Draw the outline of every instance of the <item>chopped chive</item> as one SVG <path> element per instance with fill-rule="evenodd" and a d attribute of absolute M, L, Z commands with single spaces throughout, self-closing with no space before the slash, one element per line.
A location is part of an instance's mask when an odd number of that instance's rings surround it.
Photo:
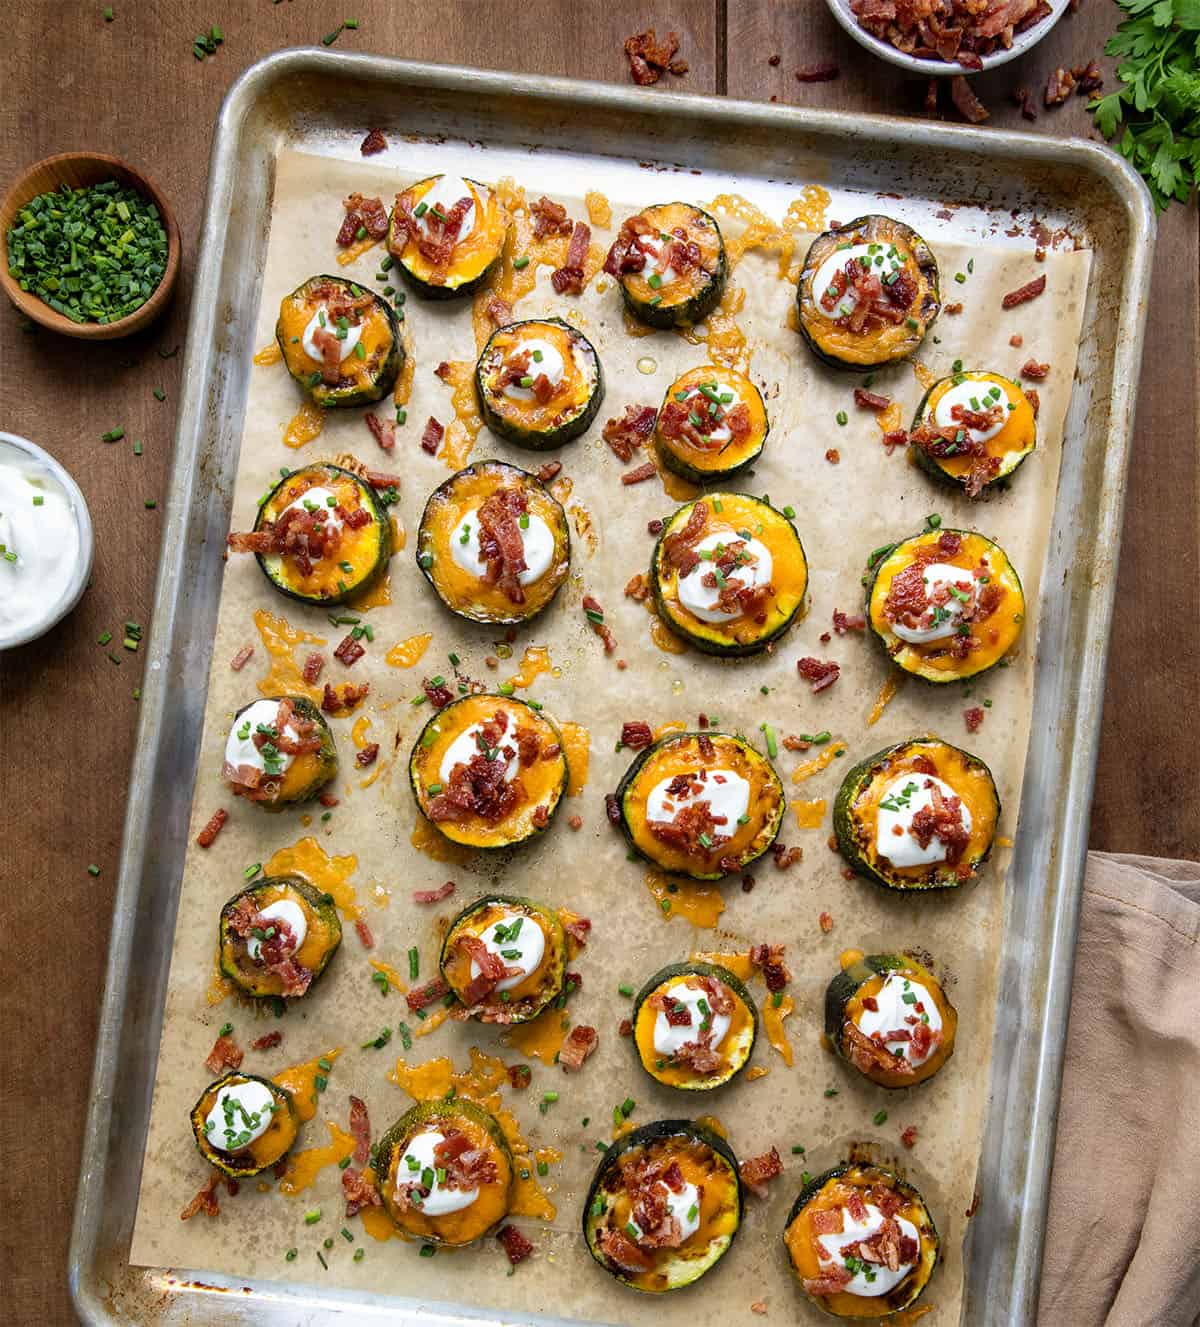
<path fill-rule="evenodd" d="M 87 868 L 88 874 L 94 877 L 98 877 L 101 873 L 101 868 L 95 864 L 89 864 Z"/>
<path fill-rule="evenodd" d="M 848 416 L 844 410 L 837 412 L 836 421 L 839 426 L 845 426 L 848 421 Z"/>
<path fill-rule="evenodd" d="M 416 981 L 419 975 L 420 959 L 418 947 L 410 947 L 408 954 L 410 979 Z"/>
<path fill-rule="evenodd" d="M 522 270 L 529 264 L 530 260 L 529 256 L 523 256 L 512 261 L 514 270 Z"/>

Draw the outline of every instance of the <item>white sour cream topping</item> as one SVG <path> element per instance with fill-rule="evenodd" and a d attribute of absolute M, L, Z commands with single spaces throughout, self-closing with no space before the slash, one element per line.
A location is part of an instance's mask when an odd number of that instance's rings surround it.
<path fill-rule="evenodd" d="M 858 1241 L 871 1239 L 884 1225 L 884 1216 L 874 1204 L 866 1203 L 867 1219 L 862 1222 L 854 1221 L 848 1210 L 843 1209 L 843 1230 L 838 1233 L 818 1235 L 818 1243 L 832 1261 L 844 1265 L 840 1252 L 844 1247 Z M 903 1262 L 894 1271 L 881 1264 L 867 1263 L 852 1275 L 851 1281 L 843 1287 L 844 1292 L 859 1296 L 881 1296 L 889 1293 L 912 1271 L 913 1263 Z M 898 1215 L 896 1219 L 902 1235 L 919 1242 L 919 1233 L 913 1223 Z"/>
<path fill-rule="evenodd" d="M 23 451 L 0 440 L 0 543 L 5 550 L 0 556 L 0 636 L 15 636 L 47 620 L 69 592 L 80 560 L 80 540 L 78 524 L 68 495 L 50 470 Z"/>
<path fill-rule="evenodd" d="M 305 352 L 310 358 L 321 364 L 324 359 L 323 354 L 315 339 L 317 332 L 323 330 L 337 335 L 336 322 L 325 307 L 321 307 L 315 313 L 306 327 L 302 337 L 302 345 Z M 342 349 L 341 362 L 345 361 L 353 352 L 362 335 L 362 324 L 349 324 L 345 336 L 341 341 Z"/>
<path fill-rule="evenodd" d="M 739 612 L 722 610 L 715 607 L 720 597 L 721 589 L 719 585 L 708 586 L 703 583 L 706 574 L 713 571 L 713 562 L 702 559 L 696 567 L 678 579 L 679 602 L 700 621 L 713 624 L 733 621 L 740 616 Z M 768 584 L 771 580 L 773 563 L 770 551 L 763 543 L 753 538 L 744 542 L 745 551 L 757 560 L 751 565 L 735 567 L 728 575 L 751 587 Z M 711 551 L 721 544 L 727 545 L 740 538 L 733 530 L 708 534 L 695 546 L 700 553 Z"/>
<path fill-rule="evenodd" d="M 307 922 L 303 909 L 292 900 L 282 899 L 271 904 L 260 911 L 260 917 L 267 922 L 280 921 L 286 923 L 295 938 L 295 946 L 290 952 L 294 954 L 303 945 L 307 932 Z M 258 938 L 251 936 L 247 939 L 247 951 L 252 960 L 258 961 L 262 943 Z"/>
<path fill-rule="evenodd" d="M 927 643 L 952 637 L 960 624 L 966 604 L 951 592 L 941 607 L 942 611 L 934 615 L 939 619 L 934 625 L 917 629 L 902 622 L 891 623 L 893 632 L 901 639 L 909 643 Z M 965 593 L 973 594 L 975 578 L 969 569 L 948 564 L 930 563 L 924 569 L 926 597 L 930 598 L 942 587 L 960 587 Z"/>
<path fill-rule="evenodd" d="M 526 586 L 541 578 L 550 569 L 555 553 L 554 536 L 546 522 L 534 513 L 526 513 L 528 525 L 521 528 L 518 520 L 526 569 L 518 574 L 519 585 Z M 487 564 L 480 555 L 478 509 L 473 508 L 465 513 L 455 527 L 450 539 L 451 554 L 456 564 L 465 571 L 481 580 L 487 572 Z"/>
<path fill-rule="evenodd" d="M 669 986 L 665 993 L 668 999 L 687 1006 L 690 1018 L 688 1025 L 671 1025 L 663 1009 L 657 1012 L 654 1030 L 654 1047 L 657 1055 L 671 1057 L 684 1045 L 698 1040 L 705 1016 L 699 1005 L 701 1000 L 707 1001 L 707 993 L 702 989 L 695 989 L 680 981 Z M 730 1029 L 730 1017 L 725 1014 L 712 1014 L 710 1009 L 711 1026 L 708 1035 L 709 1045 L 718 1048 Z"/>
<path fill-rule="evenodd" d="M 211 1145 L 223 1151 L 237 1151 L 246 1147 L 265 1132 L 271 1124 L 274 1099 L 269 1089 L 264 1084 L 251 1080 L 221 1087 L 205 1122 L 205 1133 Z"/>
<path fill-rule="evenodd" d="M 723 383 L 717 382 L 716 387 L 718 396 L 732 396 L 731 400 L 722 402 L 721 409 L 726 413 L 736 408 L 741 402 L 737 393 Z M 732 432 L 724 422 L 720 422 L 705 435 L 712 443 L 726 443 L 732 438 Z M 689 407 L 694 399 L 699 405 L 696 412 L 702 420 L 707 420 L 708 398 L 698 391 L 694 391 L 689 398 Z"/>
<path fill-rule="evenodd" d="M 681 794 L 669 795 L 667 791 L 673 781 L 672 777 L 663 779 L 652 789 L 647 798 L 646 813 L 647 821 L 668 823 L 674 820 L 678 811 L 687 806 L 707 804 L 714 819 L 725 816 L 725 823 L 718 826 L 717 832 L 726 837 L 731 837 L 738 831 L 738 819 L 746 814 L 749 806 L 750 788 L 748 781 L 734 771 L 723 769 L 707 770 L 699 791 L 693 794 L 690 789 L 697 781 Z"/>
<path fill-rule="evenodd" d="M 484 945 L 491 953 L 499 955 L 508 966 L 519 968 L 518 972 L 501 980 L 496 989 L 502 991 L 514 989 L 541 965 L 545 950 L 545 938 L 541 927 L 530 918 L 517 913 L 506 913 L 481 934 Z M 498 928 L 509 928 L 520 919 L 521 924 L 514 939 L 497 940 L 496 933 Z M 471 968 L 472 981 L 480 975 L 479 965 L 472 959 Z"/>
<path fill-rule="evenodd" d="M 295 509 L 313 513 L 324 512 L 324 523 L 330 530 L 341 530 L 343 525 L 342 519 L 335 512 L 336 496 L 331 490 L 322 486 L 316 486 L 309 489 L 293 502 L 285 510 Z"/>
<path fill-rule="evenodd" d="M 912 773 L 898 777 L 888 785 L 881 799 L 876 822 L 877 852 L 897 867 L 913 867 L 938 863 L 946 860 L 946 847 L 935 834 L 931 839 L 924 849 L 910 831 L 916 812 L 929 806 L 932 800 L 931 784 L 937 787 L 945 798 L 958 797 L 953 789 L 941 779 L 926 774 Z M 969 835 L 972 827 L 972 818 L 964 801 L 961 805 L 962 822 Z"/>
<path fill-rule="evenodd" d="M 468 764 L 474 757 L 483 754 L 477 737 L 483 730 L 483 724 L 476 723 L 469 726 L 450 743 L 443 757 L 439 772 L 440 779 L 443 784 L 448 782 L 455 766 L 459 764 Z M 516 722 L 512 714 L 505 711 L 508 715 L 508 724 L 500 743 L 500 749 L 511 747 L 513 753 L 506 763 L 504 778 L 506 782 L 511 782 L 516 775 L 519 767 L 519 758 L 515 738 Z"/>
<path fill-rule="evenodd" d="M 863 259 L 869 260 L 871 271 L 882 279 L 904 267 L 904 252 L 890 244 L 855 244 L 836 251 L 823 261 L 813 277 L 811 290 L 814 306 L 821 315 L 833 321 L 848 316 L 857 305 L 857 295 L 848 287 L 832 310 L 826 309 L 821 302 L 822 297 L 832 286 L 836 272 L 844 272 L 847 262 Z"/>
<path fill-rule="evenodd" d="M 545 374 L 552 386 L 557 387 L 562 381 L 565 364 L 559 349 L 547 340 L 540 338 L 531 338 L 520 343 L 514 350 L 529 352 L 530 360 L 528 375 L 535 380 L 540 374 Z M 523 387 L 518 383 L 507 383 L 503 389 L 504 396 L 510 399 L 526 401 L 534 398 L 532 387 Z"/>
<path fill-rule="evenodd" d="M 647 264 L 641 275 L 648 278 L 656 273 L 660 279 L 660 285 L 665 287 L 672 284 L 679 279 L 680 274 L 670 263 L 660 271 L 659 267 L 663 252 L 671 241 L 663 239 L 661 233 L 638 236 L 638 246 L 647 257 Z"/>
<path fill-rule="evenodd" d="M 890 972 L 874 998 L 878 1006 L 878 1010 L 862 1009 L 856 1021 L 860 1030 L 868 1037 L 914 1026 L 906 1021 L 911 1018 L 926 1022 L 932 1034 L 941 1032 L 942 1019 L 934 998 L 924 985 L 900 973 Z M 896 1040 L 884 1043 L 888 1050 L 897 1055 L 904 1055 L 912 1065 L 919 1066 L 927 1060 L 935 1048 L 932 1043 L 923 1053 L 918 1054 L 908 1041 Z"/>
<path fill-rule="evenodd" d="M 266 763 L 260 750 L 253 742 L 259 724 L 274 727 L 279 707 L 277 700 L 262 699 L 254 702 L 237 716 L 228 736 L 225 751 L 225 761 L 236 768 L 240 765 L 251 766 L 266 773 Z M 280 765 L 279 774 L 285 773 L 295 758 L 291 755 L 280 751 L 278 759 Z M 293 738 L 298 736 L 293 726 L 289 724 L 287 731 Z"/>
<path fill-rule="evenodd" d="M 429 1188 L 430 1192 L 420 1205 L 419 1210 L 428 1216 L 440 1216 L 459 1211 L 471 1205 L 479 1195 L 478 1187 L 465 1190 L 446 1188 L 437 1179 L 437 1164 L 434 1158 L 435 1149 L 444 1139 L 444 1135 L 436 1130 L 415 1135 L 410 1141 L 398 1165 L 396 1175 L 396 1198 L 401 1199 L 405 1196 L 403 1191 L 411 1184 L 420 1184 Z M 433 1172 L 422 1179 L 422 1172 Z"/>
<path fill-rule="evenodd" d="M 472 189 L 462 177 L 451 175 L 442 175 L 433 186 L 417 203 L 426 203 L 428 210 L 424 211 L 418 221 L 427 236 L 431 233 L 430 214 L 435 208 L 447 217 L 453 208 L 462 198 L 469 198 L 471 202 L 463 219 L 456 240 L 456 245 L 466 239 L 475 229 L 477 222 L 477 212 Z"/>
<path fill-rule="evenodd" d="M 684 1242 L 698 1230 L 700 1222 L 700 1192 L 696 1185 L 686 1181 L 681 1191 L 677 1193 L 660 1181 L 656 1187 L 663 1189 L 670 1214 L 676 1218 L 680 1227 L 681 1237 Z M 637 1233 L 639 1239 L 643 1233 L 642 1229 L 631 1216 L 629 1223 Z"/>
<path fill-rule="evenodd" d="M 953 418 L 951 411 L 956 406 L 969 410 L 985 412 L 995 406 L 1000 406 L 1001 416 L 997 422 L 984 429 L 965 429 L 967 436 L 976 441 L 987 441 L 1001 431 L 1007 422 L 1007 395 L 999 385 L 983 381 L 967 380 L 957 385 L 950 387 L 938 401 L 934 411 L 934 421 L 937 426 L 963 428 L 962 422 Z M 989 392 L 1000 394 L 989 396 Z"/>

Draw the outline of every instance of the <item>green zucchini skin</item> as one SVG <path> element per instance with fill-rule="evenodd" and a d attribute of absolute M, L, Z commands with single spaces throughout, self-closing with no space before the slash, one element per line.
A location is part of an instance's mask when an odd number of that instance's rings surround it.
<path fill-rule="evenodd" d="M 197 1149 L 206 1162 L 225 1175 L 235 1179 L 252 1177 L 274 1165 L 289 1151 L 295 1140 L 281 1154 L 257 1165 L 251 1160 L 239 1164 L 228 1154 L 212 1146 L 204 1132 L 204 1125 L 207 1113 L 203 1109 L 203 1103 L 210 1093 L 217 1092 L 231 1080 L 238 1082 L 255 1081 L 267 1087 L 279 1107 L 285 1110 L 295 1130 L 300 1125 L 292 1094 L 271 1080 L 257 1075 L 232 1070 L 207 1086 L 190 1112 L 190 1120 Z"/>
<path fill-rule="evenodd" d="M 908 450 L 912 453 L 917 464 L 926 474 L 945 487 L 962 493 L 964 489 L 963 478 L 946 471 L 924 447 L 910 444 Z M 1005 456 L 1000 469 L 994 477 L 986 482 L 976 496 L 982 496 L 993 488 L 1001 489 L 1037 448 L 1036 422 L 1033 435 L 1028 447 L 1020 452 L 1010 452 Z M 914 413 L 910 432 L 915 430 L 926 421 L 930 396 L 948 379 L 944 378 L 933 383 L 924 393 Z M 1020 385 L 1004 377 L 1004 382 L 1021 393 Z M 1004 375 L 992 374 L 997 379 Z"/>
<path fill-rule="evenodd" d="M 390 345 L 384 354 L 371 366 L 366 385 L 328 385 L 312 379 L 312 374 L 298 366 L 294 356 L 289 355 L 292 345 L 291 338 L 286 330 L 282 313 L 276 328 L 276 339 L 289 372 L 314 403 L 326 409 L 348 408 L 370 404 L 380 400 L 392 390 L 405 363 L 406 353 L 395 311 L 382 297 L 353 281 L 327 274 L 319 274 L 298 286 L 285 300 L 307 301 L 315 291 L 326 285 L 338 286 L 356 298 L 369 297 L 372 301 L 372 312 L 380 315 L 386 320 L 390 334 Z"/>
<path fill-rule="evenodd" d="M 305 696 L 289 696 L 296 714 L 302 719 L 314 723 L 321 737 L 321 748 L 316 754 L 318 767 L 312 780 L 293 794 L 253 803 L 269 812 L 279 812 L 290 806 L 313 798 L 336 776 L 338 769 L 338 759 L 333 734 L 318 706 Z M 238 719 L 257 702 L 251 701 L 236 712 L 233 726 L 237 726 Z M 282 698 L 272 697 L 267 699 L 277 700 Z"/>
<path fill-rule="evenodd" d="M 265 989 L 255 979 L 253 969 L 243 969 L 236 960 L 240 939 L 230 929 L 230 920 L 241 900 L 246 897 L 257 899 L 274 887 L 284 886 L 301 896 L 331 933 L 332 939 L 312 973 L 309 990 L 326 969 L 340 945 L 342 936 L 341 922 L 331 895 L 320 892 L 300 876 L 263 877 L 233 896 L 221 909 L 218 927 L 219 970 L 244 993 L 256 999 L 288 998 L 281 992 Z"/>
<path fill-rule="evenodd" d="M 666 966 L 650 977 L 635 997 L 632 1014 L 634 1047 L 643 1070 L 658 1083 L 677 1090 L 693 1092 L 712 1090 L 732 1082 L 745 1068 L 752 1056 L 759 1029 L 759 1017 L 756 1005 L 745 985 L 734 973 L 719 965 L 691 961 Z M 665 1080 L 653 1062 L 648 1063 L 642 1052 L 638 1039 L 639 1018 L 645 1001 L 665 984 L 690 975 L 714 978 L 728 988 L 749 1012 L 751 1022 L 750 1039 L 730 1057 L 730 1065 L 722 1071 L 685 1082 L 672 1083 Z"/>
<path fill-rule="evenodd" d="M 484 421 L 493 433 L 516 446 L 535 451 L 552 450 L 571 442 L 586 432 L 596 417 L 604 397 L 604 382 L 600 359 L 592 343 L 580 332 L 559 318 L 524 320 L 504 325 L 493 332 L 478 359 L 474 376 L 476 395 Z M 487 377 L 496 339 L 511 334 L 515 328 L 529 328 L 548 323 L 567 329 L 574 344 L 590 362 L 592 373 L 591 389 L 584 404 L 555 427 L 543 430 L 529 429 L 504 413 L 504 400 L 488 387 Z"/>
<path fill-rule="evenodd" d="M 623 275 L 617 278 L 625 306 L 634 318 L 653 328 L 667 330 L 700 322 L 717 307 L 725 291 L 728 275 L 728 260 L 720 228 L 713 215 L 698 207 L 681 203 L 656 204 L 645 210 L 652 213 L 660 208 L 687 208 L 689 226 L 696 226 L 714 234 L 718 245 L 716 265 L 701 289 L 692 297 L 676 304 L 668 305 L 641 298 L 631 292 L 628 280 Z"/>
<path fill-rule="evenodd" d="M 507 225 L 502 229 L 495 247 L 495 255 L 475 277 L 465 280 L 453 279 L 439 283 L 427 280 L 418 274 L 403 256 L 408 234 L 396 224 L 396 210 L 394 206 L 390 214 L 386 247 L 404 281 L 420 297 L 434 301 L 450 300 L 472 294 L 487 285 L 497 270 L 500 263 L 507 231 Z M 490 196 L 493 191 L 479 181 L 464 177 L 465 182 Z M 407 187 L 410 191 L 439 177 L 432 176 Z"/>
<path fill-rule="evenodd" d="M 508 1003 L 485 1001 L 475 1007 L 474 1017 L 482 1022 L 508 1025 L 527 1022 L 535 1018 L 551 1005 L 561 993 L 565 978 L 567 949 L 565 933 L 560 918 L 544 905 L 530 898 L 501 894 L 488 894 L 469 904 L 460 911 L 447 928 L 439 956 L 439 969 L 449 985 L 455 989 L 448 970 L 453 957 L 455 940 L 461 928 L 478 913 L 491 905 L 520 913 L 533 913 L 542 920 L 547 936 L 547 953 L 543 959 L 543 966 L 548 966 L 544 983 L 535 996 L 527 996 L 518 1001 Z M 550 945 L 556 946 L 556 952 L 551 957 Z"/>
<path fill-rule="evenodd" d="M 623 1284 L 640 1293 L 668 1293 L 696 1283 L 721 1260 L 736 1238 L 744 1211 L 744 1197 L 737 1158 L 726 1141 L 710 1129 L 692 1120 L 675 1119 L 655 1121 L 633 1130 L 614 1141 L 601 1158 L 588 1190 L 582 1213 L 582 1227 L 585 1243 L 594 1260 L 607 1272 Z M 619 1165 L 621 1158 L 632 1149 L 675 1138 L 706 1145 L 728 1170 L 733 1182 L 736 1199 L 736 1217 L 732 1232 L 714 1239 L 704 1258 L 688 1260 L 680 1258 L 667 1264 L 668 1284 L 658 1291 L 638 1286 L 621 1270 L 607 1260 L 597 1244 L 605 1213 L 597 1211 L 598 1199 L 603 1200 L 604 1181 Z"/>

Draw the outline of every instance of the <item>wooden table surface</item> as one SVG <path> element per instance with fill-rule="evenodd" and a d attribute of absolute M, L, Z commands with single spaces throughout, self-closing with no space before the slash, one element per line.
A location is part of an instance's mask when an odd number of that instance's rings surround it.
<path fill-rule="evenodd" d="M 184 270 L 175 304 L 164 322 L 142 338 L 91 346 L 24 329 L 14 309 L 0 308 L 0 426 L 42 443 L 68 466 L 85 492 L 97 529 L 92 588 L 72 617 L 44 640 L 0 658 L 0 803 L 8 808 L 0 924 L 8 937 L 0 1027 L 6 1069 L 0 1084 L 0 1275 L 8 1323 L 46 1325 L 75 1321 L 66 1290 L 68 1245 L 137 704 L 140 661 L 124 652 L 114 667 L 96 638 L 127 620 L 148 623 L 164 512 L 143 505 L 163 494 L 174 430 L 180 359 L 161 357 L 184 339 L 212 126 L 226 88 L 249 63 L 278 48 L 314 44 L 351 13 L 360 27 L 342 33 L 335 49 L 624 82 L 623 38 L 649 24 L 679 31 L 690 72 L 667 85 L 681 91 L 909 115 L 920 113 L 924 85 L 867 56 L 837 28 L 821 0 L 529 0 L 521 5 L 445 0 L 424 21 L 395 0 L 212 1 L 199 8 L 182 0 L 115 0 L 113 22 L 104 22 L 101 4 L 61 2 L 52 13 L 28 0 L 7 10 L 6 65 L 12 72 L 0 117 L 0 184 L 41 156 L 81 146 L 120 155 L 149 170 L 173 201 L 184 238 Z M 1200 242 L 1196 209 L 1174 206 L 1160 224 L 1091 833 L 1096 849 L 1200 858 L 1200 778 L 1184 702 L 1200 669 L 1197 588 Z M 998 126 L 1026 127 L 1007 95 L 1020 82 L 1040 90 L 1050 70 L 1097 57 L 1119 14 L 1107 0 L 1085 0 L 1029 57 L 976 80 Z M 1064 108 L 1041 113 L 1032 129 L 1062 136 L 1092 132 L 1083 98 L 1072 98 Z M 190 48 L 198 21 L 220 24 L 226 38 L 216 57 L 197 63 Z M 827 58 L 841 65 L 836 81 L 801 85 L 795 66 Z M 125 441 L 106 446 L 99 435 L 120 425 Z"/>

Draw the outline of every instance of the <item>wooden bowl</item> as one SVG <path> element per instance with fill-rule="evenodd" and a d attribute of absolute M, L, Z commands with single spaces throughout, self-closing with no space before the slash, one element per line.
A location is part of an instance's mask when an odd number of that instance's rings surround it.
<path fill-rule="evenodd" d="M 51 330 L 79 339 L 104 340 L 124 337 L 149 325 L 165 309 L 176 283 L 180 262 L 181 244 L 177 221 L 164 196 L 151 179 L 118 158 L 98 153 L 72 152 L 50 156 L 32 165 L 17 178 L 0 201 L 0 286 L 9 299 L 33 321 Z M 121 184 L 134 188 L 157 207 L 168 238 L 167 264 L 161 281 L 148 300 L 134 312 L 112 323 L 77 323 L 54 310 L 35 295 L 22 289 L 9 273 L 7 234 L 19 210 L 36 196 L 56 190 L 63 183 L 75 188 L 98 184 L 114 178 Z"/>

